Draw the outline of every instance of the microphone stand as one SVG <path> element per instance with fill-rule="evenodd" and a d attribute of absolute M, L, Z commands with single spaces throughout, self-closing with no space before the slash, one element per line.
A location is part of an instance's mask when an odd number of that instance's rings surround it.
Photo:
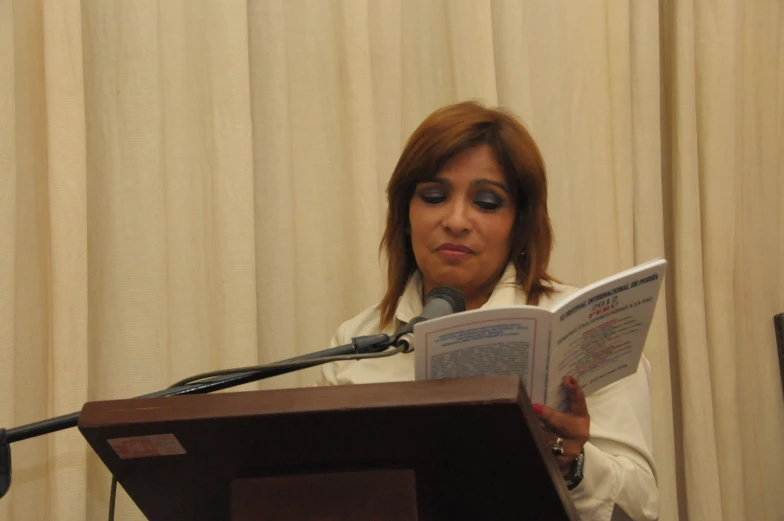
<path fill-rule="evenodd" d="M 166 397 L 193 394 L 205 394 L 276 376 L 338 360 L 373 358 L 381 356 L 390 356 L 402 351 L 402 348 L 382 354 L 389 347 L 397 344 L 398 337 L 391 338 L 385 334 L 380 334 L 353 338 L 352 343 L 304 355 L 263 366 L 252 368 L 218 371 L 189 378 L 169 388 L 137 397 L 142 398 Z M 7 430 L 0 428 L 0 499 L 5 496 L 11 485 L 11 453 L 10 444 L 16 442 L 77 426 L 80 413 L 75 412 Z"/>

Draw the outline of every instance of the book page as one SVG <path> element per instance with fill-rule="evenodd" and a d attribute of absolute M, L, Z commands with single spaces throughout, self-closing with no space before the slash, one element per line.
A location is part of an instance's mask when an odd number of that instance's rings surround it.
<path fill-rule="evenodd" d="M 551 314 L 548 310 L 531 306 L 514 306 L 470 311 L 416 324 L 414 328 L 415 340 L 415 371 L 417 380 L 504 374 L 520 376 L 529 395 L 533 401 L 542 401 L 546 386 L 546 367 L 548 354 Z"/>
<path fill-rule="evenodd" d="M 550 406 L 564 411 L 567 406 L 566 395 L 561 383 L 564 376 L 571 375 L 577 379 L 587 396 L 601 388 L 636 372 L 650 325 L 666 267 L 666 261 L 659 259 L 625 271 L 586 287 L 552 310 L 554 316 L 550 360 L 550 374 L 545 403 Z"/>

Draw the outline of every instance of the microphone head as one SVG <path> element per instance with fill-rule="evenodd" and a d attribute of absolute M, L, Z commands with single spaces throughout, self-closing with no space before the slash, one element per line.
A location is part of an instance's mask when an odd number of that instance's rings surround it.
<path fill-rule="evenodd" d="M 415 324 L 423 321 L 443 317 L 455 313 L 466 311 L 466 304 L 465 299 L 459 291 L 451 287 L 438 287 L 429 292 L 424 300 L 424 304 L 422 313 L 407 323 L 402 330 L 397 333 L 395 340 L 395 345 L 401 345 L 401 341 L 406 347 L 402 352 L 409 352 L 413 350 L 413 329 Z"/>
<path fill-rule="evenodd" d="M 454 288 L 446 286 L 443 286 L 432 289 L 427 295 L 424 302 L 425 306 L 432 300 L 436 298 L 446 300 L 451 306 L 453 313 L 458 313 L 466 310 L 466 304 L 465 299 L 461 293 Z"/>

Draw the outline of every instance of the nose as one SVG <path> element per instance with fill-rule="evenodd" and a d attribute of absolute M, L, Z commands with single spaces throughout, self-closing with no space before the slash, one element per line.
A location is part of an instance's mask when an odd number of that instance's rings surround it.
<path fill-rule="evenodd" d="M 467 232 L 471 229 L 471 222 L 469 214 L 470 208 L 465 203 L 457 198 L 445 206 L 445 213 L 442 220 L 443 227 L 448 231 L 454 234 L 459 234 Z"/>

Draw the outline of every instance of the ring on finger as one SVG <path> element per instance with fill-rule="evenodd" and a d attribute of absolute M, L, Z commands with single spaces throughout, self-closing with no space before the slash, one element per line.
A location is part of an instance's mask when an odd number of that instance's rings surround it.
<path fill-rule="evenodd" d="M 557 456 L 562 456 L 564 453 L 563 443 L 564 441 L 562 437 L 558 437 L 553 445 L 552 444 L 551 451 L 552 453 Z"/>

